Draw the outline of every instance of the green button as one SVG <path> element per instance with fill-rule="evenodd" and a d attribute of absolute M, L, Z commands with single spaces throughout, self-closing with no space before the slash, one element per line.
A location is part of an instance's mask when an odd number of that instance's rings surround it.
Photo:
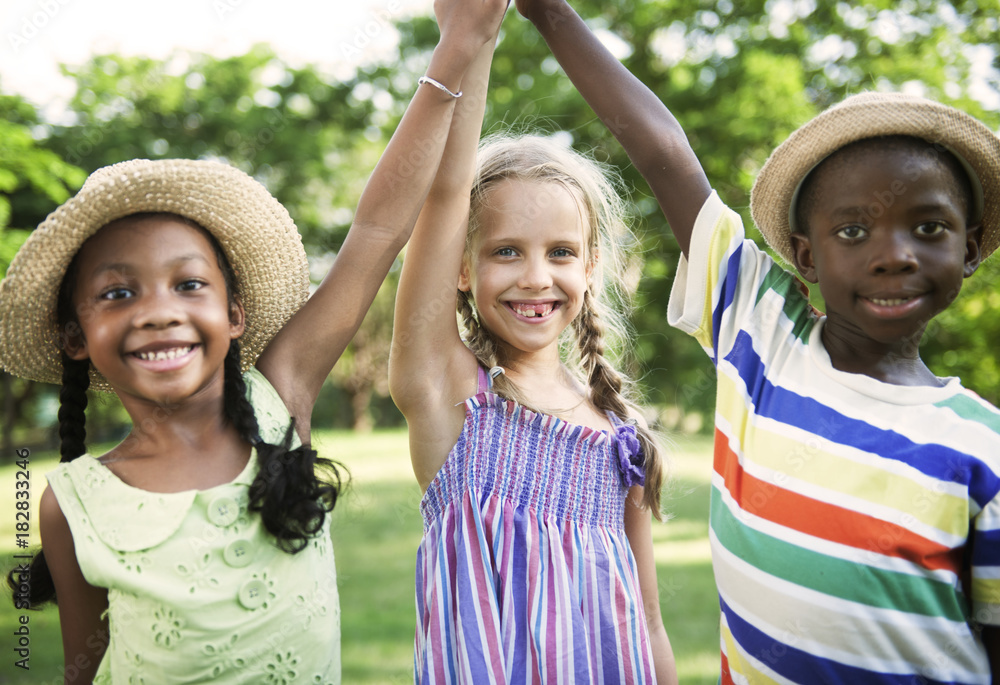
<path fill-rule="evenodd" d="M 257 579 L 253 579 L 245 582 L 239 590 L 238 599 L 241 605 L 245 608 L 251 610 L 257 609 L 263 605 L 267 598 L 267 586 L 264 581 Z"/>
<path fill-rule="evenodd" d="M 208 507 L 207 514 L 209 521 L 217 526 L 224 527 L 231 525 L 237 520 L 239 513 L 239 507 L 235 500 L 229 497 L 222 496 L 212 500 Z"/>
<path fill-rule="evenodd" d="M 249 541 L 242 539 L 233 540 L 224 550 L 223 555 L 225 561 L 230 567 L 237 568 L 241 568 L 247 566 L 253 558 L 253 547 Z"/>

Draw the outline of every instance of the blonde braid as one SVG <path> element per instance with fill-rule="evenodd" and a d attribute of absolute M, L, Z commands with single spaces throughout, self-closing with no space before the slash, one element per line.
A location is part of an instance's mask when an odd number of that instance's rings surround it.
<path fill-rule="evenodd" d="M 580 315 L 574 321 L 583 368 L 591 391 L 591 401 L 598 410 L 613 413 L 624 422 L 630 420 L 635 405 L 627 400 L 623 392 L 623 377 L 605 355 L 604 333 L 605 328 L 600 316 L 599 306 L 588 287 Z M 661 453 L 658 442 L 652 432 L 641 425 L 636 425 L 636 432 L 643 451 L 645 477 L 643 502 L 658 520 L 662 520 L 660 510 L 660 493 L 663 482 L 663 469 Z"/>

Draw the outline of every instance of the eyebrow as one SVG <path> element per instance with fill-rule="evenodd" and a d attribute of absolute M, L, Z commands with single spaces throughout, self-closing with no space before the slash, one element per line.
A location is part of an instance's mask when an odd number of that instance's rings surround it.
<path fill-rule="evenodd" d="M 135 270 L 133 264 L 125 262 L 110 262 L 99 264 L 93 271 L 91 276 L 98 276 L 104 273 L 111 272 L 123 272 Z M 192 261 L 201 261 L 207 264 L 212 263 L 199 253 L 188 253 L 176 257 L 170 260 L 166 264 L 170 267 L 176 267 Z"/>

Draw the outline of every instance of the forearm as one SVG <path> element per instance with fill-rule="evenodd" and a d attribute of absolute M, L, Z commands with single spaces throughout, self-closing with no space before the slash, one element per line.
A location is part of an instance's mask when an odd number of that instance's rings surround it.
<path fill-rule="evenodd" d="M 418 86 L 411 102 L 371 176 L 359 201 L 354 224 L 396 229 L 399 247 L 406 242 L 439 165 L 458 100 L 430 85 Z M 461 85 L 472 59 L 460 49 L 450 46 L 442 40 L 434 50 L 426 74 L 456 92 L 461 90 Z"/>
<path fill-rule="evenodd" d="M 475 173 L 475 162 L 488 92 L 489 76 L 496 40 L 491 40 L 482 47 L 472 62 L 461 83 L 463 95 L 456 105 L 442 159 L 430 190 L 429 197 L 436 204 L 460 198 L 466 205 Z"/>
<path fill-rule="evenodd" d="M 648 166 L 655 163 L 650 152 L 650 142 L 686 146 L 686 138 L 680 126 L 658 97 L 615 58 L 568 3 L 561 1 L 535 4 L 529 18 L 579 92 L 624 148 L 634 163 Z"/>
<path fill-rule="evenodd" d="M 656 626 L 650 624 L 655 622 L 647 621 L 651 647 L 653 654 L 653 662 L 656 675 L 656 681 L 658 685 L 677 685 L 678 679 L 674 655 L 665 629 L 661 621 L 655 621 Z"/>
<path fill-rule="evenodd" d="M 711 188 L 680 124 L 659 98 L 615 58 L 593 33 L 579 15 L 563 0 L 532 1 L 525 11 L 576 88 L 622 146 L 657 198 L 685 253 L 695 217 Z"/>

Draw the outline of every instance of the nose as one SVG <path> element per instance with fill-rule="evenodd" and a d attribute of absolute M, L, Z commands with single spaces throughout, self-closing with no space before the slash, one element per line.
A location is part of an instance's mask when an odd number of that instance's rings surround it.
<path fill-rule="evenodd" d="M 544 290 L 552 286 L 553 281 L 548 262 L 543 256 L 533 256 L 526 259 L 520 275 L 518 286 L 522 289 L 535 291 Z"/>
<path fill-rule="evenodd" d="M 909 230 L 892 230 L 881 232 L 872 242 L 873 251 L 870 261 L 870 268 L 873 273 L 880 274 L 886 274 L 909 273 L 917 270 L 918 262 L 915 249 L 914 240 Z"/>
<path fill-rule="evenodd" d="M 183 318 L 183 311 L 178 302 L 174 292 L 168 288 L 159 288 L 142 294 L 134 311 L 133 325 L 137 328 L 158 329 L 179 325 Z"/>

